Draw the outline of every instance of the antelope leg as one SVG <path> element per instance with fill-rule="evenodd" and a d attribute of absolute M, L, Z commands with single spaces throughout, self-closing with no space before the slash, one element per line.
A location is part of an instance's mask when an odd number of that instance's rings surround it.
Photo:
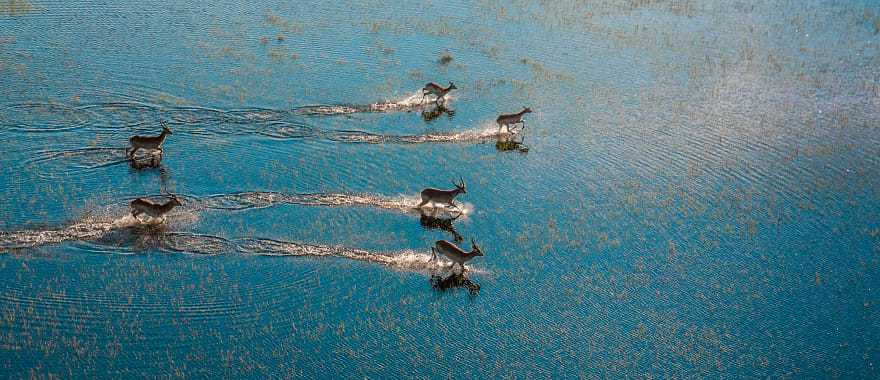
<path fill-rule="evenodd" d="M 430 201 L 427 200 L 423 200 L 422 202 L 415 206 L 416 209 L 420 209 Z"/>

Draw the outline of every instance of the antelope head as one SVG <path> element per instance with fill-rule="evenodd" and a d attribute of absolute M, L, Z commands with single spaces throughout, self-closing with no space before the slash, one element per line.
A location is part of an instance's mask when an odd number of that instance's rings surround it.
<path fill-rule="evenodd" d="M 457 87 L 453 84 L 454 83 L 450 81 L 447 90 L 457 89 Z"/>
<path fill-rule="evenodd" d="M 175 206 L 182 206 L 182 204 L 180 200 L 176 195 L 172 194 L 170 195 L 170 199 L 168 203 L 171 204 Z"/>
<path fill-rule="evenodd" d="M 484 256 L 484 255 L 480 248 L 478 247 L 473 238 L 471 238 L 472 247 L 471 254 L 475 256 Z"/>
<path fill-rule="evenodd" d="M 524 107 L 523 111 L 521 112 L 525 114 L 526 113 L 532 113 L 533 111 L 528 107 Z"/>
<path fill-rule="evenodd" d="M 462 178 L 460 176 L 460 183 L 457 183 L 453 182 L 453 183 L 457 190 L 458 190 L 462 193 L 467 193 L 466 185 L 465 184 Z"/>
<path fill-rule="evenodd" d="M 167 124 L 164 120 L 160 122 L 162 126 L 163 132 L 169 135 L 171 135 L 173 134 L 171 129 L 170 129 Z"/>

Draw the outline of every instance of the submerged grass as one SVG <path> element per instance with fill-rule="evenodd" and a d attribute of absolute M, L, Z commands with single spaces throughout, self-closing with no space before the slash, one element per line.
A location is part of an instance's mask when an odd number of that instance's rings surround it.
<path fill-rule="evenodd" d="M 0 0 L 0 15 L 17 16 L 23 15 L 35 11 L 36 7 L 30 3 L 25 0 Z"/>

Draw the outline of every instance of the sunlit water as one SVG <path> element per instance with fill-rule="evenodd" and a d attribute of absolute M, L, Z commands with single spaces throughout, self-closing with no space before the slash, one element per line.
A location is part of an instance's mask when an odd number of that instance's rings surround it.
<path fill-rule="evenodd" d="M 358 377 L 716 377 L 877 378 L 880 363 L 880 129 L 880 4 L 874 1 L 697 2 L 687 1 L 507 2 L 259 2 L 255 3 L 29 1 L 0 1 L 0 371 L 6 376 L 115 377 L 327 376 Z M 173 130 L 158 168 L 131 166 L 124 151 L 129 136 L 157 134 L 163 121 Z M 171 192 L 184 201 L 163 223 L 142 223 L 129 216 L 128 201 L 145 195 L 158 201 Z M 430 245 L 445 238 L 469 249 L 472 238 L 486 254 L 471 261 L 464 276 L 449 271 L 449 260 L 431 261 Z M 468 184 L 457 209 L 414 210 L 422 187 L 450 188 L 460 176 Z M 429 81 L 458 86 L 443 107 L 422 103 L 420 88 Z M 497 130 L 495 117 L 532 107 L 519 135 Z"/>

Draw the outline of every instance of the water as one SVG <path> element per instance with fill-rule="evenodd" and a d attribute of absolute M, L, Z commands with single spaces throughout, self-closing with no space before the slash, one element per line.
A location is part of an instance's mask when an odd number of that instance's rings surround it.
<path fill-rule="evenodd" d="M 723 377 L 876 378 L 880 356 L 878 316 L 880 241 L 880 5 L 873 1 L 779 1 L 770 3 L 665 1 L 532 2 L 518 1 L 387 3 L 379 2 L 101 2 L 0 1 L 0 359 L 3 376 L 120 377 L 318 376 L 371 377 Z M 159 168 L 129 166 L 124 149 L 131 134 L 158 134 L 160 120 L 172 127 Z M 433 241 L 477 242 L 486 255 L 471 261 L 464 276 L 448 272 L 449 261 L 428 262 Z M 464 214 L 441 208 L 425 216 L 412 209 L 423 187 L 449 188 L 461 176 L 469 191 L 459 197 Z M 142 225 L 128 216 L 128 202 L 143 195 L 158 200 L 172 192 L 184 201 L 162 224 Z M 524 105 L 534 109 L 521 135 L 500 134 L 493 124 L 497 114 L 518 112 Z M 421 104 L 420 89 L 428 81 L 457 84 L 444 108 Z"/>

